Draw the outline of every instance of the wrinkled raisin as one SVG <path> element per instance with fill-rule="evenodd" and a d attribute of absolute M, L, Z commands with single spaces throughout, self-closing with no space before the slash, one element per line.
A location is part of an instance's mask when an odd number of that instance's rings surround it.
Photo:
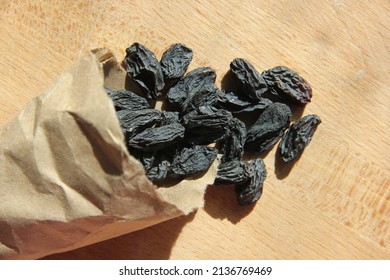
<path fill-rule="evenodd" d="M 239 83 L 242 93 L 247 95 L 251 99 L 255 101 L 260 101 L 262 96 L 268 89 L 267 84 L 263 78 L 253 65 L 246 60 L 241 58 L 236 58 L 230 63 L 230 68 L 233 74 Z"/>
<path fill-rule="evenodd" d="M 122 109 L 137 110 L 147 109 L 150 107 L 148 101 L 144 98 L 130 91 L 124 90 L 120 90 L 116 91 L 106 88 L 106 91 L 114 104 L 116 110 L 124 110 Z"/>
<path fill-rule="evenodd" d="M 286 105 L 282 103 L 273 103 L 262 113 L 256 121 L 250 128 L 248 131 L 245 145 L 245 149 L 255 152 L 263 152 L 271 149 L 282 136 L 284 132 L 288 127 L 292 118 L 292 114 L 290 108 Z"/>
<path fill-rule="evenodd" d="M 161 117 L 161 112 L 157 110 L 153 109 L 146 109 L 142 110 L 135 110 L 137 111 L 129 110 L 123 110 L 116 112 L 122 129 L 127 135 L 130 138 L 139 133 L 145 129 L 151 127 L 155 124 L 160 121 Z"/>
<path fill-rule="evenodd" d="M 244 144 L 245 146 L 247 132 L 245 124 L 237 118 L 233 118 L 229 122 L 225 136 L 220 145 L 221 147 L 221 151 L 223 155 L 221 161 L 224 162 L 235 160 L 241 160 L 244 152 Z"/>
<path fill-rule="evenodd" d="M 302 118 L 291 125 L 282 139 L 279 145 L 280 154 L 284 162 L 288 162 L 292 161 L 301 155 L 306 147 L 310 142 L 313 136 L 316 129 L 321 122 L 321 119 L 317 115 L 313 114 L 312 115 L 308 115 Z"/>
<path fill-rule="evenodd" d="M 153 182 L 158 182 L 163 180 L 167 178 L 168 173 L 170 169 L 171 164 L 169 160 L 164 154 L 156 152 L 158 153 L 154 158 L 152 165 L 146 171 L 146 176 Z"/>
<path fill-rule="evenodd" d="M 166 111 L 162 111 L 161 114 L 161 118 L 159 122 L 157 124 L 158 126 L 162 126 L 170 124 L 173 124 L 179 122 L 179 114 L 178 112 Z"/>
<path fill-rule="evenodd" d="M 185 101 L 187 97 L 193 95 L 192 92 L 196 92 L 207 84 L 214 83 L 216 78 L 216 74 L 214 70 L 209 67 L 200 67 L 202 68 L 197 68 L 189 72 L 182 78 L 179 81 L 175 86 L 170 89 L 167 95 L 167 101 L 171 107 L 180 110 L 181 106 Z"/>
<path fill-rule="evenodd" d="M 164 77 L 165 80 L 170 79 L 177 79 L 182 77 L 186 71 L 193 57 L 193 53 L 191 49 L 182 44 L 178 43 L 170 46 L 170 48 L 164 52 L 160 61 L 161 66 Z"/>
<path fill-rule="evenodd" d="M 263 71 L 262 76 L 267 83 L 269 88 L 269 92 L 280 99 L 290 101 L 299 104 L 305 105 L 311 101 L 312 94 L 312 90 L 310 84 L 297 73 L 289 68 L 284 66 L 278 66 L 269 70 Z"/>
<path fill-rule="evenodd" d="M 181 178 L 185 176 L 192 176 L 207 170 L 215 159 L 219 151 L 215 148 L 198 145 L 191 147 L 185 147 L 179 150 L 175 156 L 172 163 L 170 171 L 170 176 L 176 178 Z"/>
<path fill-rule="evenodd" d="M 249 166 L 247 162 L 243 161 L 236 160 L 232 160 L 232 161 L 221 163 L 218 167 L 217 173 L 214 181 L 214 185 L 242 184 L 247 182 L 252 175 L 253 171 L 251 167 Z"/>
<path fill-rule="evenodd" d="M 131 155 L 139 161 L 143 167 L 145 171 L 149 170 L 153 165 L 153 164 L 155 157 L 155 152 L 146 152 L 138 149 L 132 148 L 130 147 L 129 151 Z"/>
<path fill-rule="evenodd" d="M 129 76 L 133 78 L 136 83 L 140 86 L 148 98 L 156 99 L 157 97 L 161 95 L 161 91 L 164 87 L 165 83 L 164 82 L 162 70 L 159 62 L 153 53 L 148 49 L 142 45 L 138 43 L 133 43 L 130 47 L 126 49 L 126 56 L 124 61 L 124 65 L 127 72 Z"/>
<path fill-rule="evenodd" d="M 261 158 L 253 160 L 249 163 L 249 167 L 251 170 L 251 175 L 249 179 L 246 183 L 236 185 L 237 201 L 239 205 L 248 205 L 254 203 L 259 200 L 262 194 L 263 190 L 263 185 L 265 180 L 267 176 L 267 171 L 263 160 Z"/>
<path fill-rule="evenodd" d="M 193 144 L 208 144 L 220 140 L 224 137 L 226 130 L 231 119 L 233 118 L 230 112 L 212 107 L 208 106 L 202 106 L 195 110 L 194 110 L 183 116 L 181 122 L 186 129 L 186 141 Z"/>
<path fill-rule="evenodd" d="M 180 107 L 181 107 L 181 112 L 183 113 L 187 113 L 198 108 L 202 106 L 212 106 L 217 103 L 218 94 L 219 90 L 215 84 L 211 83 L 207 84 L 206 84 L 201 88 L 197 91 L 191 91 L 186 99 Z"/>
<path fill-rule="evenodd" d="M 257 101 L 249 100 L 247 99 L 238 92 L 228 91 L 220 91 L 218 95 L 218 107 L 224 109 L 228 110 L 233 113 L 245 113 L 258 111 L 262 111 L 272 103 L 272 101 L 266 98 L 261 98 Z"/>
<path fill-rule="evenodd" d="M 129 147 L 140 149 L 144 151 L 155 151 L 176 143 L 183 139 L 185 130 L 183 126 L 178 123 L 167 125 L 159 127 L 149 128 L 146 129 L 129 140 L 128 143 Z"/>

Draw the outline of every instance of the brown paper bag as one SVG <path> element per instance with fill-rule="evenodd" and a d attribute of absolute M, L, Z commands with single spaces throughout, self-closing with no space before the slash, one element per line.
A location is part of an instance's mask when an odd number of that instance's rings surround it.
<path fill-rule="evenodd" d="M 215 165 L 202 178 L 185 180 L 170 188 L 156 188 L 145 176 L 141 164 L 128 154 L 114 108 L 104 89 L 103 84 L 115 89 L 124 88 L 125 74 L 111 53 L 106 49 L 100 49 L 86 55 L 58 79 L 47 92 L 36 98 L 14 119 L 0 129 L 0 259 L 32 259 L 55 253 L 67 251 L 144 228 L 190 212 L 203 206 L 204 193 L 207 186 L 215 174 Z"/>

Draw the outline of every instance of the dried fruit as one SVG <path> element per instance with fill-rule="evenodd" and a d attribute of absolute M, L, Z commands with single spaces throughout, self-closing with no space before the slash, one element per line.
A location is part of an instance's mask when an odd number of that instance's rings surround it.
<path fill-rule="evenodd" d="M 164 52 L 160 61 L 161 67 L 165 80 L 170 79 L 177 79 L 182 77 L 186 71 L 193 57 L 193 53 L 191 49 L 182 44 L 179 43 L 171 45 L 169 49 Z"/>
<path fill-rule="evenodd" d="M 173 159 L 161 150 L 152 152 L 146 152 L 138 149 L 130 148 L 130 154 L 138 160 L 142 165 L 145 171 L 146 176 L 153 182 L 158 182 L 164 180 L 167 176 L 170 166 L 170 161 Z"/>
<path fill-rule="evenodd" d="M 267 176 L 267 171 L 263 160 L 261 158 L 253 160 L 249 163 L 249 167 L 251 170 L 251 175 L 249 181 L 243 184 L 236 185 L 236 189 L 237 201 L 239 205 L 248 205 L 254 203 L 259 200 L 262 194 L 263 188 L 263 184 Z"/>
<path fill-rule="evenodd" d="M 139 110 L 146 109 L 150 108 L 148 101 L 144 98 L 130 91 L 126 90 L 120 90 L 116 91 L 106 88 L 106 91 L 113 102 L 116 109 L 117 110 L 129 109 L 130 110 Z"/>
<path fill-rule="evenodd" d="M 298 157 L 302 154 L 304 150 L 310 142 L 314 134 L 316 129 L 321 122 L 321 119 L 317 115 L 313 114 L 304 117 L 292 124 L 283 137 L 279 145 L 280 154 L 284 162 L 288 162 L 292 161 Z"/>
<path fill-rule="evenodd" d="M 230 72 L 233 77 L 229 82 L 236 81 L 238 86 L 231 85 L 231 91 L 222 91 L 215 85 L 216 73 L 211 67 L 197 68 L 184 75 L 193 57 L 192 50 L 182 44 L 174 44 L 163 53 L 160 63 L 151 51 L 138 43 L 134 43 L 127 49 L 124 64 L 127 72 L 140 86 L 149 98 L 157 99 L 163 89 L 170 88 L 162 107 L 170 111 L 159 111 L 151 108 L 148 100 L 126 90 L 116 91 L 106 88 L 107 93 L 114 103 L 121 127 L 125 134 L 129 152 L 141 163 L 149 180 L 158 183 L 168 178 L 182 179 L 186 177 L 199 175 L 208 169 L 220 153 L 220 162 L 213 185 L 235 185 L 238 205 L 246 205 L 254 203 L 261 197 L 267 173 L 263 160 L 259 158 L 249 162 L 243 160 L 244 151 L 257 153 L 269 150 L 282 138 L 279 147 L 280 155 L 285 163 L 296 159 L 310 142 L 313 135 L 321 120 L 317 115 L 309 115 L 291 125 L 286 134 L 282 136 L 290 125 L 292 114 L 289 107 L 290 103 L 306 104 L 311 101 L 312 93 L 310 85 L 294 71 L 284 66 L 279 66 L 260 73 L 246 59 L 236 58 L 230 64 Z M 248 118 L 240 113 L 260 112 L 260 115 L 247 132 Z M 207 144 L 216 144 L 208 148 Z M 281 102 L 273 103 L 274 99 Z"/>
<path fill-rule="evenodd" d="M 233 74 L 239 82 L 242 93 L 247 95 L 251 99 L 255 101 L 260 101 L 263 95 L 268 89 L 267 83 L 265 81 L 258 71 L 256 70 L 254 66 L 244 59 L 240 58 L 236 58 L 230 63 L 230 68 Z"/>
<path fill-rule="evenodd" d="M 279 98 L 285 100 L 304 105 L 311 101 L 312 94 L 312 90 L 310 84 L 297 73 L 289 68 L 284 66 L 278 66 L 268 70 L 264 71 L 261 75 L 267 83 L 270 93 Z"/>
<path fill-rule="evenodd" d="M 258 111 L 262 111 L 272 103 L 272 101 L 266 98 L 260 98 L 260 100 L 256 101 L 246 99 L 243 95 L 237 92 L 229 91 L 220 91 L 218 95 L 218 107 L 224 109 L 228 110 L 233 113 L 245 113 Z"/>
<path fill-rule="evenodd" d="M 186 176 L 192 176 L 204 171 L 207 170 L 215 159 L 219 151 L 215 148 L 198 145 L 191 147 L 185 147 L 179 150 L 175 156 L 172 163 L 170 171 L 170 176 L 176 178 L 182 178 Z"/>
<path fill-rule="evenodd" d="M 221 161 L 224 162 L 235 160 L 241 160 L 244 152 L 244 144 L 245 146 L 247 132 L 245 124 L 237 118 L 232 118 L 228 125 L 227 131 L 223 140 L 221 144 L 221 151 L 223 155 Z"/>
<path fill-rule="evenodd" d="M 271 149 L 282 136 L 284 132 L 288 127 L 292 118 L 292 114 L 290 108 L 286 105 L 282 103 L 273 103 L 262 113 L 256 121 L 251 127 L 248 131 L 245 145 L 245 149 L 256 152 L 263 152 Z"/>
<path fill-rule="evenodd" d="M 146 129 L 129 140 L 128 143 L 129 147 L 139 149 L 145 151 L 155 151 L 176 143 L 183 139 L 185 130 L 183 126 L 178 123 L 174 123 L 176 124 L 172 124 L 159 127 L 149 128 Z"/>
<path fill-rule="evenodd" d="M 253 171 L 251 167 L 249 166 L 247 162 L 243 161 L 235 160 L 226 162 L 219 164 L 214 184 L 215 185 L 241 184 L 247 182 L 252 175 Z"/>
<path fill-rule="evenodd" d="M 153 166 L 153 164 L 155 157 L 155 152 L 146 152 L 138 149 L 130 148 L 129 150 L 130 154 L 134 157 L 140 162 L 146 172 L 148 170 Z"/>
<path fill-rule="evenodd" d="M 146 176 L 153 182 L 158 182 L 164 180 L 167 176 L 171 166 L 170 162 L 168 158 L 165 154 L 156 152 L 157 154 L 158 155 L 154 155 L 154 159 L 151 166 L 146 171 Z"/>
<path fill-rule="evenodd" d="M 226 130 L 232 117 L 231 113 L 225 110 L 219 109 L 209 106 L 202 106 L 195 110 L 194 110 L 183 116 L 181 122 L 186 129 L 186 141 L 193 144 L 208 144 L 220 140 L 224 137 Z"/>
<path fill-rule="evenodd" d="M 146 176 L 149 177 L 147 178 L 153 182 L 157 182 L 162 181 L 167 178 L 167 175 L 169 171 L 170 164 L 167 160 L 163 160 L 157 165 L 153 167 L 146 172 Z"/>
<path fill-rule="evenodd" d="M 133 78 L 136 83 L 140 86 L 147 96 L 149 98 L 155 99 L 161 95 L 161 91 L 165 86 L 162 70 L 160 64 L 154 54 L 148 49 L 142 45 L 138 43 L 133 43 L 130 47 L 126 49 L 126 56 L 124 61 L 124 65 L 127 72 L 129 76 Z"/>
<path fill-rule="evenodd" d="M 151 127 L 155 124 L 160 121 L 161 117 L 161 112 L 157 110 L 153 109 L 146 109 L 142 110 L 138 110 L 134 111 L 130 110 L 123 110 L 116 112 L 122 129 L 127 135 L 130 138 L 139 133 L 145 129 Z"/>
<path fill-rule="evenodd" d="M 161 118 L 157 125 L 160 126 L 162 126 L 170 124 L 178 123 L 179 121 L 179 114 L 178 112 L 166 111 L 162 111 L 161 114 Z"/>
<path fill-rule="evenodd" d="M 215 71 L 209 67 L 204 67 L 200 68 L 196 68 L 188 73 L 182 78 L 179 81 L 175 86 L 170 89 L 167 95 L 167 101 L 171 107 L 180 111 L 181 111 L 181 105 L 184 103 L 188 96 L 192 96 L 194 94 L 191 92 L 196 92 L 198 91 L 207 84 L 214 83 L 216 78 Z"/>
<path fill-rule="evenodd" d="M 197 91 L 190 91 L 189 94 L 186 99 L 180 107 L 181 107 L 181 112 L 184 114 L 196 109 L 202 106 L 212 106 L 217 103 L 218 94 L 219 90 L 215 84 L 211 83 L 207 84 L 206 84 L 201 88 Z"/>

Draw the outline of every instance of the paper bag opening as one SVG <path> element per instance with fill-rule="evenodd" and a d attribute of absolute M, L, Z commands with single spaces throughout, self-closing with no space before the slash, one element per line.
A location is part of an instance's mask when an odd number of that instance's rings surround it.
<path fill-rule="evenodd" d="M 203 178 L 183 181 L 169 188 L 158 188 L 148 180 L 140 163 L 128 153 L 116 114 L 114 106 L 104 90 L 104 85 L 119 89 L 124 87 L 125 74 L 109 49 L 97 49 L 82 58 L 59 78 L 45 93 L 33 99 L 21 113 L 7 124 L 0 128 L 0 199 L 0 259 L 33 259 L 78 248 L 150 226 L 181 215 L 187 214 L 198 208 L 203 207 L 205 190 L 215 172 L 213 166 Z"/>

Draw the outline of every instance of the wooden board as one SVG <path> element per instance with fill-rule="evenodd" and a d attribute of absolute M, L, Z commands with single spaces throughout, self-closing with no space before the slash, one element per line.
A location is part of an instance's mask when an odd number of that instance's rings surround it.
<path fill-rule="evenodd" d="M 112 49 L 119 59 L 123 59 L 125 48 L 136 41 L 150 48 L 159 58 L 170 43 L 183 42 L 194 50 L 194 58 L 189 69 L 208 65 L 216 70 L 218 86 L 234 57 L 243 57 L 250 61 L 261 71 L 277 65 L 286 65 L 296 70 L 312 84 L 314 97 L 302 114 L 317 113 L 323 120 L 307 150 L 294 166 L 282 167 L 275 158 L 275 148 L 265 158 L 268 174 L 261 200 L 254 207 L 237 207 L 233 188 L 209 188 L 205 196 L 205 208 L 187 216 L 178 218 L 146 229 L 70 252 L 47 257 L 47 259 L 390 259 L 390 200 L 390 109 L 389 4 L 387 0 L 366 1 L 358 0 L 303 1 L 297 0 L 271 1 L 260 0 L 245 1 L 81 1 L 0 1 L 0 124 L 4 124 L 13 117 L 35 96 L 39 94 L 54 81 L 56 77 L 90 49 L 102 46 Z"/>

